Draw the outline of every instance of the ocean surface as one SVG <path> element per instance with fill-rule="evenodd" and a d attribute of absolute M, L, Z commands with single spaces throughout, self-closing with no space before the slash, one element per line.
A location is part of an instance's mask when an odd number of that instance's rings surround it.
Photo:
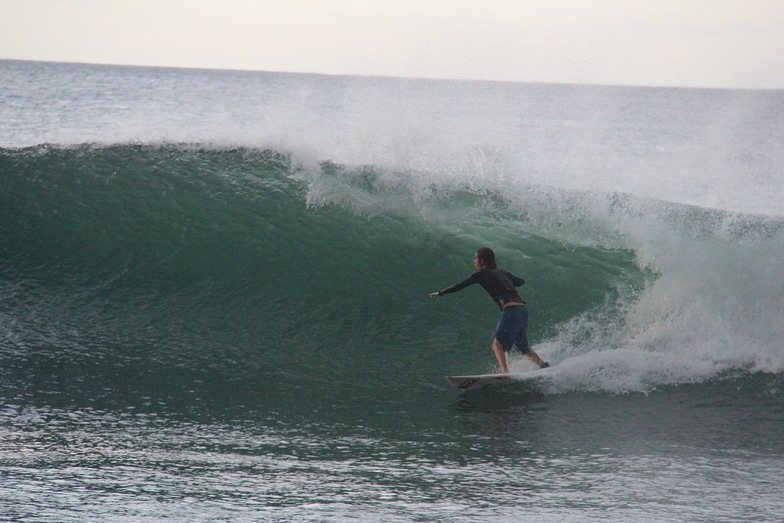
<path fill-rule="evenodd" d="M 0 61 L 0 520 L 19 522 L 430 522 L 782 522 L 784 513 L 784 92 L 441 81 Z M 555 368 L 547 376 L 463 394 L 443 376 L 496 371 L 490 343 L 499 310 L 478 286 L 434 300 L 427 294 L 468 277 L 477 247 L 495 248 L 500 265 L 526 279 L 530 341 Z M 510 363 L 514 374 L 531 369 L 519 355 Z"/>

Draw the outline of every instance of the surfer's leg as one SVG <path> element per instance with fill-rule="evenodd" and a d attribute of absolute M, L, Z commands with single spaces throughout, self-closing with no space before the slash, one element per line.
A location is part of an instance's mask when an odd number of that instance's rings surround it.
<path fill-rule="evenodd" d="M 514 344 L 520 351 L 524 355 L 529 354 L 530 348 L 527 336 L 528 314 L 527 310 L 523 308 L 524 309 L 519 309 L 520 321 L 517 333 L 514 340 Z"/>
<path fill-rule="evenodd" d="M 534 351 L 530 349 L 529 343 L 527 337 L 528 314 L 526 309 L 524 312 L 521 322 L 521 328 L 515 339 L 515 344 L 519 350 L 541 368 L 549 367 L 549 363 L 543 361 L 539 355 Z"/>
<path fill-rule="evenodd" d="M 540 356 L 533 350 L 529 350 L 525 355 L 541 368 L 550 367 L 549 363 L 542 360 Z"/>
<path fill-rule="evenodd" d="M 500 369 L 500 373 L 504 374 L 509 373 L 506 358 L 506 352 L 503 346 L 499 340 L 495 337 L 492 343 L 491 348 L 498 362 Z"/>
<path fill-rule="evenodd" d="M 516 334 L 519 329 L 519 325 L 518 310 L 509 308 L 502 311 L 500 318 L 496 327 L 495 334 L 491 347 L 500 367 L 500 373 L 508 373 L 509 371 L 507 364 L 506 351 L 512 348 Z"/>

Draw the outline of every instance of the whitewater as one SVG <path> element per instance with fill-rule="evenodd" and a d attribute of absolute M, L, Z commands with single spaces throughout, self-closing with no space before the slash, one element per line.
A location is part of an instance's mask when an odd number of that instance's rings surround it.
<path fill-rule="evenodd" d="M 784 321 L 784 92 L 472 82 L 0 61 L 0 516 L 9 521 L 466 521 L 780 521 L 784 515 L 779 479 L 784 471 Z M 445 383 L 444 375 L 494 372 L 490 341 L 498 310 L 478 288 L 431 301 L 427 294 L 469 276 L 475 249 L 492 246 L 501 266 L 525 278 L 532 345 L 557 370 L 546 379 L 464 394 Z M 530 370 L 524 358 L 514 358 L 512 372 Z"/>

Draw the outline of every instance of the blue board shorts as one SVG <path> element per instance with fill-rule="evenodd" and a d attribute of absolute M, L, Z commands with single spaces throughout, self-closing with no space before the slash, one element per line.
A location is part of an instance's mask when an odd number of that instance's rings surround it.
<path fill-rule="evenodd" d="M 501 344 L 507 353 L 515 346 L 520 350 L 522 354 L 527 354 L 530 349 L 527 336 L 528 312 L 524 306 L 514 306 L 503 309 L 496 328 L 495 337 Z"/>

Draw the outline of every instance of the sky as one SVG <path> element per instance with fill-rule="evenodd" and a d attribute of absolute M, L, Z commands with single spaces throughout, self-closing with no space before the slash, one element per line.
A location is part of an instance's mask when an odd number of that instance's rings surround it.
<path fill-rule="evenodd" d="M 767 89 L 784 89 L 784 0 L 0 0 L 0 59 L 6 59 L 337 74 L 559 83 Z"/>

